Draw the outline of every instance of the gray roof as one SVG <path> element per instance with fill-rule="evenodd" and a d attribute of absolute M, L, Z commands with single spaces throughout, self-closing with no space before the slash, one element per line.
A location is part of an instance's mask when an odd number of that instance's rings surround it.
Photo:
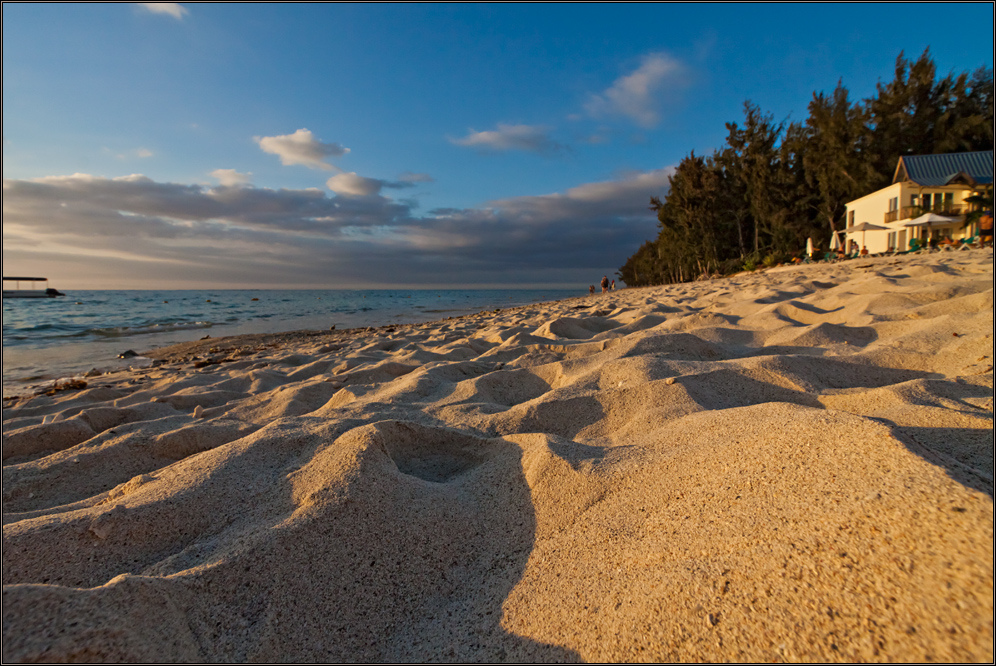
<path fill-rule="evenodd" d="M 959 175 L 968 175 L 976 184 L 992 184 L 994 172 L 994 150 L 944 154 L 905 156 L 900 157 L 893 183 L 903 179 L 899 175 L 905 170 L 906 178 L 922 186 L 940 186 L 950 183 Z"/>

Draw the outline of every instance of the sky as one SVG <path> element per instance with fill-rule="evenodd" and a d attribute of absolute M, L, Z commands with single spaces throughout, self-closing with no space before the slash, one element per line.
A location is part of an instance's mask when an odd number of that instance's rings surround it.
<path fill-rule="evenodd" d="M 899 52 L 914 60 L 928 47 L 941 76 L 993 66 L 993 3 L 689 4 L 391 4 L 3 3 L 3 274 L 47 277 L 57 289 L 183 288 L 582 287 L 611 276 L 643 242 L 657 235 L 649 198 L 666 194 L 671 171 L 688 153 L 708 154 L 725 144 L 727 122 L 740 122 L 748 99 L 779 121 L 804 121 L 813 92 L 832 90 L 841 80 L 855 100 L 874 96 L 877 83 L 891 81 Z"/>

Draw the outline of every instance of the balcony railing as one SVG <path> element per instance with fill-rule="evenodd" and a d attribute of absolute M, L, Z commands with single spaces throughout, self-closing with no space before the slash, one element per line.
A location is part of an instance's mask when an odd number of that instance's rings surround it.
<path fill-rule="evenodd" d="M 961 204 L 957 205 L 947 204 L 941 204 L 933 207 L 909 206 L 903 207 L 897 210 L 889 211 L 884 214 L 884 222 L 887 223 L 902 219 L 908 219 L 917 217 L 925 213 L 930 212 L 942 215 L 955 216 L 965 214 L 968 210 L 969 206 Z"/>

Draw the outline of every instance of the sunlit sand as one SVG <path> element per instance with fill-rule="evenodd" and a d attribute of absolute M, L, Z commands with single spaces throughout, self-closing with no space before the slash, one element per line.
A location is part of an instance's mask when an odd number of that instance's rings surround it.
<path fill-rule="evenodd" d="M 782 268 L 703 282 L 629 290 L 408 326 L 207 340 L 149 353 L 162 365 L 88 379 L 88 386 L 4 405 L 3 657 L 5 661 L 821 661 L 992 661 L 993 650 L 993 252 L 988 249 Z"/>

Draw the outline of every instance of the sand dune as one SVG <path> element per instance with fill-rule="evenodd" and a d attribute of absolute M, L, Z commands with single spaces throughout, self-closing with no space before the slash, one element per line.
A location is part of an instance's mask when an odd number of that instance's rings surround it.
<path fill-rule="evenodd" d="M 417 325 L 206 340 L 148 353 L 161 364 L 91 379 L 88 387 L 6 402 L 3 413 L 3 661 L 597 661 L 992 661 L 993 653 L 993 252 L 979 250 L 776 269 L 719 280 L 616 292 Z"/>

